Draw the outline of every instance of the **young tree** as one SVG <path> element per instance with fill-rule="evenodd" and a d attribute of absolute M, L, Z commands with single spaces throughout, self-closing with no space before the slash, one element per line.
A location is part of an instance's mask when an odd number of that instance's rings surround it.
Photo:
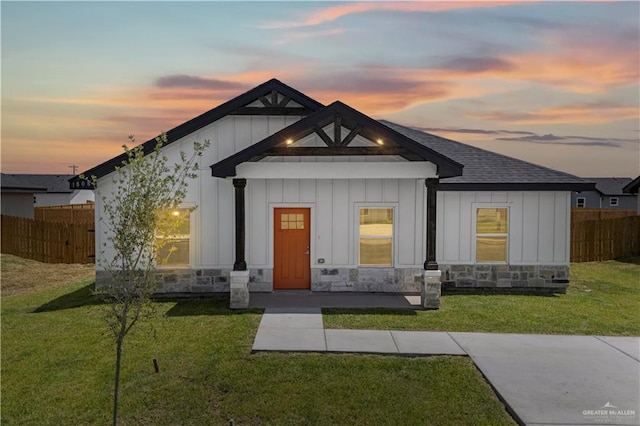
<path fill-rule="evenodd" d="M 106 242 L 97 265 L 108 272 L 109 284 L 98 292 L 110 302 L 105 305 L 105 320 L 114 338 L 116 345 L 113 409 L 113 424 L 117 426 L 121 362 L 124 340 L 133 327 L 149 317 L 152 311 L 151 297 L 157 286 L 155 269 L 161 259 L 157 258 L 158 250 L 171 240 L 165 237 L 172 235 L 172 231 L 180 226 L 183 216 L 166 213 L 175 211 L 185 199 L 188 181 L 197 177 L 198 164 L 196 160 L 209 145 L 208 141 L 193 144 L 193 154 L 189 158 L 184 152 L 180 152 L 180 162 L 170 165 L 160 149 L 167 143 L 167 135 L 163 134 L 156 139 L 155 149 L 145 156 L 142 145 L 131 149 L 123 145 L 127 157 L 115 171 L 115 177 L 105 185 L 106 193 L 99 194 L 102 201 L 102 216 L 98 219 L 106 229 Z M 99 192 L 97 177 L 87 178 Z M 134 137 L 130 136 L 130 142 L 135 143 Z M 172 253 L 173 248 L 169 247 L 168 254 Z"/>

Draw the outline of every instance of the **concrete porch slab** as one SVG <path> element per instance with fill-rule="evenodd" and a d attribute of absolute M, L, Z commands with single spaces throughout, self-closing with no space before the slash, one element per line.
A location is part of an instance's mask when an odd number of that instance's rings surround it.
<path fill-rule="evenodd" d="M 327 347 L 327 351 L 336 352 L 382 353 L 380 354 L 398 353 L 398 349 L 389 331 L 377 330 L 325 330 Z"/>
<path fill-rule="evenodd" d="M 392 336 L 400 353 L 406 355 L 467 355 L 464 351 L 446 332 L 408 331 L 391 331 Z"/>

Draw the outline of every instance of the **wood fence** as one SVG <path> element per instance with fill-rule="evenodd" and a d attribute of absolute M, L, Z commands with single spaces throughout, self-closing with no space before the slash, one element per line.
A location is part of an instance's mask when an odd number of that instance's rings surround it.
<path fill-rule="evenodd" d="M 70 224 L 87 223 L 94 223 L 94 203 L 88 203 L 84 204 L 36 207 L 34 209 L 34 218 L 37 220 L 53 222 L 61 222 Z"/>
<path fill-rule="evenodd" d="M 72 223 L 53 222 L 1 215 L 1 241 L 0 252 L 7 254 L 11 254 L 21 257 L 47 263 L 95 263 L 95 231 L 93 223 Z"/>
<path fill-rule="evenodd" d="M 640 255 L 640 216 L 633 216 L 599 220 L 571 221 L 571 262 L 605 261 L 622 257 Z"/>
<path fill-rule="evenodd" d="M 636 211 L 632 210 L 611 209 L 589 208 L 575 208 L 571 208 L 571 221 L 572 223 L 590 220 L 599 220 L 635 216 L 637 215 Z"/>

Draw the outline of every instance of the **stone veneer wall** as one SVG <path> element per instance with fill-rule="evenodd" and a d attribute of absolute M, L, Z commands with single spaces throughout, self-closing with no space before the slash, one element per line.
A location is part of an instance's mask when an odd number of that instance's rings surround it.
<path fill-rule="evenodd" d="M 312 277 L 311 290 L 321 292 L 397 292 L 401 293 L 410 292 L 420 292 L 423 278 L 423 269 L 412 268 L 312 268 Z"/>
<path fill-rule="evenodd" d="M 351 292 L 420 292 L 421 288 L 423 269 L 365 268 L 313 268 L 311 290 L 321 292 L 331 291 L 336 292 L 342 291 Z M 230 286 L 230 269 L 159 269 L 158 274 L 159 285 L 156 293 L 200 293 L 229 292 Z M 272 292 L 273 270 L 266 269 L 250 269 L 248 289 L 252 292 Z M 104 271 L 96 271 L 96 285 L 98 289 L 107 286 L 109 282 L 109 274 Z"/>
<path fill-rule="evenodd" d="M 439 268 L 442 272 L 443 290 L 482 289 L 498 289 L 505 290 L 512 289 L 521 292 L 530 292 L 565 293 L 569 283 L 569 265 L 461 265 L 439 264 Z"/>

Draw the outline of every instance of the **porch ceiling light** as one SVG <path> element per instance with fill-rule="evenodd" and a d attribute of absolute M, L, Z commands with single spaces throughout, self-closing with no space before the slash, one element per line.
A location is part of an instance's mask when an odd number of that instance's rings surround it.
<path fill-rule="evenodd" d="M 376 142 L 380 145 L 384 145 L 384 141 L 380 138 L 378 138 Z"/>
<path fill-rule="evenodd" d="M 287 139 L 286 142 L 287 145 L 291 145 L 293 142 L 293 140 L 291 139 Z"/>

